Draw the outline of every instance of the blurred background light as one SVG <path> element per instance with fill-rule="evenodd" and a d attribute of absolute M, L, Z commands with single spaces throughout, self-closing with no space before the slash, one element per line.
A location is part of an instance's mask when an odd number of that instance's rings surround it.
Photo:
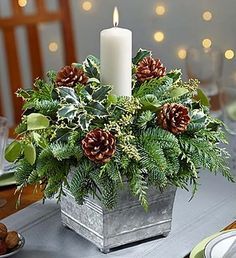
<path fill-rule="evenodd" d="M 156 10 L 156 14 L 160 16 L 164 15 L 166 11 L 166 9 L 164 5 L 157 5 Z"/>
<path fill-rule="evenodd" d="M 202 15 L 203 20 L 207 21 L 211 21 L 212 19 L 212 13 L 209 11 L 205 11 Z"/>
<path fill-rule="evenodd" d="M 82 4 L 82 6 L 83 10 L 88 11 L 90 11 L 92 8 L 92 3 L 89 1 L 84 1 Z"/>
<path fill-rule="evenodd" d="M 58 49 L 58 44 L 55 42 L 50 42 L 48 46 L 49 51 L 52 52 L 56 52 Z"/>
<path fill-rule="evenodd" d="M 154 37 L 155 41 L 160 42 L 162 42 L 164 40 L 165 36 L 163 32 L 161 31 L 157 31 L 156 33 L 155 31 Z"/>
<path fill-rule="evenodd" d="M 212 44 L 212 41 L 208 38 L 204 39 L 202 41 L 202 46 L 205 48 L 210 48 Z"/>
<path fill-rule="evenodd" d="M 225 51 L 225 58 L 228 59 L 233 59 L 235 54 L 234 55 L 234 51 L 231 49 L 229 49 Z"/>

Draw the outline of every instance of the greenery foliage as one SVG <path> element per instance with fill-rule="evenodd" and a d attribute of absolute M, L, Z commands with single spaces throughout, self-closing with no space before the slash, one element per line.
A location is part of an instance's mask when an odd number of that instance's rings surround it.
<path fill-rule="evenodd" d="M 161 78 L 157 78 L 141 83 L 136 80 L 135 71 L 138 64 L 144 58 L 151 55 L 150 51 L 140 49 L 138 53 L 133 59 L 133 97 L 120 97 L 112 95 L 112 86 L 100 84 L 100 60 L 90 55 L 83 64 L 72 64 L 83 70 L 89 78 L 87 85 L 78 84 L 74 87 L 57 87 L 55 82 L 56 73 L 52 71 L 48 73 L 48 81 L 37 79 L 32 90 L 20 90 L 16 93 L 24 100 L 24 111 L 21 124 L 16 129 L 18 136 L 8 147 L 6 151 L 6 159 L 17 164 L 16 178 L 20 189 L 29 184 L 44 184 L 44 194 L 46 199 L 56 195 L 59 201 L 63 192 L 63 186 L 68 187 L 78 203 L 82 204 L 86 196 L 92 195 L 101 200 L 106 208 L 111 209 L 115 207 L 118 192 L 122 190 L 123 184 L 127 181 L 131 191 L 140 201 L 144 208 L 148 209 L 148 187 L 153 186 L 163 189 L 169 185 L 175 186 L 187 189 L 190 183 L 195 191 L 198 185 L 199 169 L 205 168 L 214 173 L 221 172 L 229 181 L 233 181 L 227 165 L 228 153 L 218 144 L 226 142 L 222 127 L 222 122 L 209 116 L 209 102 L 198 86 L 197 80 L 182 83 L 180 70 L 171 71 Z M 111 132 L 116 138 L 116 152 L 109 162 L 102 164 L 95 163 L 87 158 L 81 146 L 81 142 L 89 131 L 98 128 Z M 184 133 L 176 135 L 161 128 L 157 122 L 159 109 L 166 103 L 180 103 L 188 108 L 191 122 Z"/>

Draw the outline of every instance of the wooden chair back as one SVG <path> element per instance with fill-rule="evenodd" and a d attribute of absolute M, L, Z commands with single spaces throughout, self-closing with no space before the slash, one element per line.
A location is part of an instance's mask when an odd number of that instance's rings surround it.
<path fill-rule="evenodd" d="M 71 17 L 69 2 L 68 0 L 58 0 L 58 10 L 52 11 L 47 10 L 46 4 L 44 0 L 35 0 L 36 12 L 33 14 L 25 14 L 19 4 L 17 0 L 9 0 L 12 11 L 12 17 L 0 18 L 0 29 L 3 34 L 3 41 L 7 60 L 6 61 L 7 65 L 11 96 L 13 105 L 14 117 L 15 123 L 19 123 L 22 111 L 22 104 L 20 99 L 16 97 L 15 93 L 18 88 L 23 87 L 22 82 L 22 74 L 19 59 L 19 54 L 17 49 L 17 45 L 15 33 L 17 26 L 24 26 L 26 29 L 26 34 L 28 45 L 29 60 L 32 82 L 37 77 L 43 77 L 43 62 L 41 52 L 40 41 L 38 29 L 38 24 L 43 23 L 58 22 L 61 26 L 61 33 L 64 47 L 63 51 L 65 64 L 70 64 L 75 61 L 76 57 Z M 4 108 L 0 99 L 0 115 L 4 115 Z M 0 94 L 1 97 L 4 94 Z"/>

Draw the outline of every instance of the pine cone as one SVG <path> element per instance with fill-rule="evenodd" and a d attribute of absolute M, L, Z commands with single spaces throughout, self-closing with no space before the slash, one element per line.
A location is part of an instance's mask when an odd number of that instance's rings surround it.
<path fill-rule="evenodd" d="M 164 129 L 169 131 L 173 133 L 174 134 L 180 134 L 186 131 L 187 127 L 190 122 L 190 118 L 188 112 L 188 108 L 180 104 L 175 103 L 169 104 L 168 103 L 163 105 L 159 114 L 158 113 L 157 121 L 158 125 Z"/>
<path fill-rule="evenodd" d="M 137 71 L 136 74 L 138 81 L 143 82 L 147 80 L 150 80 L 154 78 L 157 78 L 165 76 L 166 72 L 166 68 L 163 65 L 159 59 L 155 59 L 151 57 L 147 57 L 138 63 Z"/>
<path fill-rule="evenodd" d="M 58 87 L 62 86 L 73 87 L 78 83 L 86 85 L 85 84 L 87 83 L 88 79 L 83 70 L 76 67 L 70 66 L 65 66 L 57 73 L 56 80 L 56 84 Z"/>
<path fill-rule="evenodd" d="M 85 155 L 91 160 L 97 163 L 105 163 L 109 161 L 114 154 L 116 150 L 116 141 L 114 136 L 109 132 L 105 131 L 101 129 L 95 129 L 92 131 L 90 131 L 82 141 L 82 147 Z"/>

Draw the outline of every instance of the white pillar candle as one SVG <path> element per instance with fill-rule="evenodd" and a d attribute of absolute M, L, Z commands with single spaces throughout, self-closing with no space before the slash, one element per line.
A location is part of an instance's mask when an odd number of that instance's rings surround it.
<path fill-rule="evenodd" d="M 113 86 L 112 94 L 119 96 L 132 96 L 132 33 L 130 30 L 117 27 L 119 21 L 117 8 L 115 8 L 113 18 L 114 28 L 106 29 L 101 32 L 100 43 L 100 49 L 101 71 L 101 84 L 108 84 Z"/>

